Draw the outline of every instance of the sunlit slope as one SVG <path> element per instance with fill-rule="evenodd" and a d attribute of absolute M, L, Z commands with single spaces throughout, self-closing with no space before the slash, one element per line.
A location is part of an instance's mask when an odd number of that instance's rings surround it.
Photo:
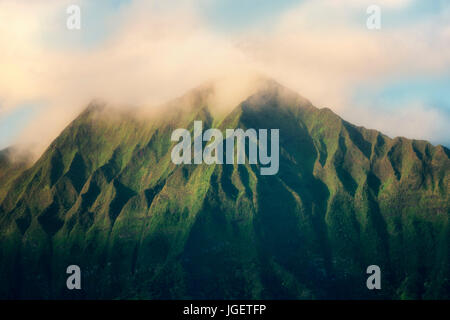
<path fill-rule="evenodd" d="M 401 138 L 391 139 L 377 131 L 354 126 L 327 109 L 317 109 L 306 100 L 271 81 L 267 86 L 236 106 L 227 114 L 213 112 L 208 97 L 214 89 L 202 87 L 169 104 L 164 114 L 147 118 L 92 105 L 70 124 L 31 168 L 14 178 L 0 207 L 0 298 L 193 298 L 197 299 L 224 298 L 255 299 L 276 298 L 302 299 L 341 298 L 450 298 L 450 260 L 449 196 L 450 162 L 447 149 L 426 142 Z M 171 133 L 177 128 L 193 129 L 193 120 L 202 120 L 204 128 L 231 128 L 280 129 L 280 168 L 277 175 L 261 176 L 258 165 L 174 165 L 171 161 Z M 77 292 L 66 290 L 66 266 L 78 264 L 82 271 L 82 290 Z M 373 264 L 380 265 L 382 272 L 382 290 L 374 292 L 366 288 L 366 267 Z"/>
<path fill-rule="evenodd" d="M 22 152 L 18 152 L 12 148 L 8 148 L 0 151 L 0 204 L 8 192 L 9 189 L 17 177 L 21 175 L 31 164 L 31 159 L 30 155 Z"/>

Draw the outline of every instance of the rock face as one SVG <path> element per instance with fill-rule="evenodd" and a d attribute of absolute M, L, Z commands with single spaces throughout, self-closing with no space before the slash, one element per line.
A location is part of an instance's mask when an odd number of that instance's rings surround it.
<path fill-rule="evenodd" d="M 168 104 L 165 114 L 150 118 L 138 117 L 92 105 L 70 124 L 35 163 L 26 170 L 13 168 L 6 159 L 0 160 L 0 298 L 63 298 L 226 299 L 335 299 L 450 298 L 449 149 L 426 142 L 401 138 L 391 139 L 377 131 L 354 126 L 327 109 L 317 109 L 306 100 L 272 81 L 225 114 L 215 115 L 207 99 L 214 87 L 197 89 Z M 202 120 L 204 128 L 280 129 L 280 165 L 278 174 L 271 176 L 259 175 L 259 165 L 174 165 L 171 161 L 171 134 L 177 127 L 192 130 L 194 120 Z M 82 269 L 82 290 L 69 291 L 66 287 L 66 268 L 74 263 Z M 368 290 L 366 285 L 368 265 L 379 265 L 382 273 L 382 290 Z"/>

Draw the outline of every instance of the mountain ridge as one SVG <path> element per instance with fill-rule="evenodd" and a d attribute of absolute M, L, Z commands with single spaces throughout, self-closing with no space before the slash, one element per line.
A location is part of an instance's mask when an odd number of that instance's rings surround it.
<path fill-rule="evenodd" d="M 125 113 L 111 114 L 100 105 L 91 105 L 74 120 L 49 147 L 35 164 L 15 178 L 0 204 L 1 256 L 2 297 L 9 298 L 201 298 L 265 299 L 270 298 L 316 299 L 325 298 L 449 298 L 449 293 L 449 170 L 449 152 L 442 146 L 434 146 L 427 142 L 402 138 L 391 139 L 379 132 L 351 125 L 328 109 L 317 109 L 309 101 L 273 81 L 267 86 L 251 95 L 228 113 L 216 113 L 208 103 L 213 89 L 202 87 L 168 103 L 171 109 L 153 118 L 137 117 Z M 205 128 L 280 128 L 280 173 L 272 177 L 259 176 L 256 165 L 174 165 L 170 160 L 170 133 L 177 128 L 187 128 L 192 132 L 192 120 L 202 120 Z M 65 266 L 78 263 L 86 274 L 83 292 L 73 294 L 65 289 Z M 365 286 L 365 268 L 370 264 L 380 264 L 386 283 L 383 292 L 369 292 Z M 26 266 L 35 266 L 35 272 L 26 273 Z"/>

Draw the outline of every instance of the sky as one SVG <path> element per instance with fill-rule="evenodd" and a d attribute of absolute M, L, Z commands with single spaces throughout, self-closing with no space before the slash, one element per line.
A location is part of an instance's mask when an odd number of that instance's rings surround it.
<path fill-rule="evenodd" d="M 239 82 L 247 73 L 257 72 L 272 77 L 307 98 L 318 107 L 327 107 L 354 124 L 379 130 L 391 137 L 400 136 L 425 140 L 450 147 L 450 1 L 396 0 L 169 0 L 164 1 L 124 0 L 0 0 L 0 149 L 18 144 L 39 154 L 92 99 L 99 98 L 112 104 L 154 106 L 171 99 L 212 78 L 230 74 Z M 68 6 L 74 4 L 81 8 L 81 30 L 67 30 Z M 379 6 L 381 15 L 380 30 L 367 29 L 367 8 L 374 4 Z"/>

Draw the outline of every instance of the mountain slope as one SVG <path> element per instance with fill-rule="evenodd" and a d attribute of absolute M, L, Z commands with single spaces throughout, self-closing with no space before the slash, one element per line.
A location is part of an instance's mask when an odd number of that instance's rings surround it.
<path fill-rule="evenodd" d="M 0 151 L 0 181 L 2 182 L 0 185 L 0 204 L 8 192 L 9 188 L 16 178 L 22 174 L 25 170 L 31 166 L 31 156 L 23 152 L 19 152 L 13 148 L 8 148 Z"/>
<path fill-rule="evenodd" d="M 141 117 L 92 105 L 68 126 L 34 165 L 14 179 L 0 205 L 0 298 L 192 298 L 196 299 L 225 298 L 254 299 L 279 298 L 299 299 L 374 298 L 450 298 L 449 223 L 449 151 L 441 146 L 435 147 L 426 142 L 401 138 L 391 139 L 376 131 L 357 127 L 343 120 L 327 109 L 317 109 L 306 100 L 269 80 L 264 88 L 249 97 L 227 114 L 215 114 L 208 98 L 215 91 L 213 86 L 199 88 L 170 103 L 164 114 L 150 118 Z M 260 176 L 258 165 L 175 165 L 170 161 L 171 133 L 177 128 L 188 128 L 192 133 L 194 120 L 202 120 L 204 128 L 280 128 L 280 170 L 276 176 Z M 76 292 L 65 289 L 66 267 L 72 264 L 80 265 L 83 276 L 83 290 Z M 366 267 L 373 264 L 380 265 L 382 272 L 382 290 L 373 292 L 366 289 Z"/>

